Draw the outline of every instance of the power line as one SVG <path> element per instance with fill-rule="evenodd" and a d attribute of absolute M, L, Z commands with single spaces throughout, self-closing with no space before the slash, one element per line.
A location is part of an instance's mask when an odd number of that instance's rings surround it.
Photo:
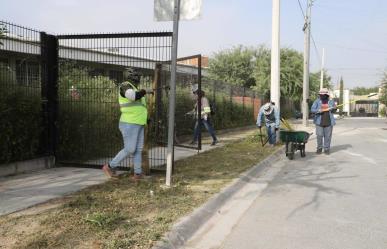
<path fill-rule="evenodd" d="M 387 53 L 387 50 L 383 50 L 371 49 L 364 48 L 348 47 L 336 44 L 321 42 L 318 43 L 323 44 L 330 46 L 332 46 L 345 49 L 352 50 L 367 52 L 376 53 Z"/>
<path fill-rule="evenodd" d="M 328 70 L 369 70 L 382 71 L 385 69 L 383 68 L 325 68 Z"/>
<path fill-rule="evenodd" d="M 305 20 L 305 17 L 306 19 L 305 14 L 303 8 L 301 4 L 300 0 L 298 0 L 298 3 L 302 14 Z"/>
<path fill-rule="evenodd" d="M 314 38 L 312 33 L 311 31 L 311 36 L 315 51 L 316 54 L 318 59 L 317 58 L 318 63 L 321 69 L 321 60 L 320 62 L 319 58 L 321 58 L 319 52 Z M 305 21 L 307 21 L 305 20 L 306 18 L 305 13 L 301 3 L 300 0 L 297 0 L 298 2 L 299 7 L 302 15 L 303 16 Z M 305 31 L 305 27 L 306 28 L 308 24 L 305 22 L 305 24 L 303 28 Z M 312 3 L 314 2 L 313 0 Z"/>
<path fill-rule="evenodd" d="M 311 35 L 312 40 L 315 50 L 316 56 L 317 54 L 318 61 L 320 65 L 320 69 L 321 67 L 321 61 L 319 59 L 321 58 L 319 52 L 317 48 L 316 43 L 314 39 L 312 32 Z"/>

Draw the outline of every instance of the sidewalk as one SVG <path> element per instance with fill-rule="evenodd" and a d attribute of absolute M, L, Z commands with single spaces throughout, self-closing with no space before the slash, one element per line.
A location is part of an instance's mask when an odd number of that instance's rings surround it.
<path fill-rule="evenodd" d="M 93 185 L 100 184 L 108 180 L 101 170 L 96 169 L 80 168 L 65 167 L 63 168 L 55 168 L 9 177 L 0 177 L 0 215 L 4 215 L 25 209 L 32 206 L 60 197 L 67 195 Z M 230 132 L 225 134 L 221 134 L 218 136 L 220 143 L 215 146 L 209 146 L 209 141 L 204 140 L 203 149 L 200 153 L 219 147 L 236 140 L 246 137 L 256 131 L 253 127 L 248 129 Z M 198 151 L 179 147 L 175 147 L 175 161 L 196 155 Z"/>

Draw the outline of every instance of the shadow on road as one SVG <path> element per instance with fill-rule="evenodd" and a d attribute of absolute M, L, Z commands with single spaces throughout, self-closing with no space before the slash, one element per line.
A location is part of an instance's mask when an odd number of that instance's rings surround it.
<path fill-rule="evenodd" d="M 339 175 L 342 169 L 337 164 L 335 161 L 327 160 L 325 155 L 320 155 L 318 156 L 314 153 L 307 153 L 305 158 L 298 158 L 293 161 L 285 161 L 286 164 L 269 185 L 269 187 L 262 194 L 267 196 L 273 194 L 284 193 L 303 188 L 313 189 L 313 197 L 308 201 L 290 211 L 287 218 L 289 219 L 297 213 L 308 207 L 312 207 L 316 210 L 321 206 L 321 194 L 332 194 L 345 196 L 352 195 L 352 193 L 344 191 L 338 188 L 327 186 L 329 182 L 333 180 L 336 181 L 346 179 L 359 177 L 356 175 L 351 175 L 345 176 Z M 336 147 L 335 151 L 343 150 L 352 146 L 349 145 L 341 145 Z M 316 157 L 321 157 L 322 160 L 316 160 Z"/>
<path fill-rule="evenodd" d="M 347 150 L 348 148 L 352 148 L 352 145 L 350 144 L 343 144 L 341 145 L 333 146 L 330 148 L 330 152 L 333 153 L 335 153 L 342 150 Z"/>

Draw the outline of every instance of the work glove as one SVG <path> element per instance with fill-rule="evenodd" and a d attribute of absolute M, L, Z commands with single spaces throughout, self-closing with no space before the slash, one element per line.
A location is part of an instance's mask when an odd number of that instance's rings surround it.
<path fill-rule="evenodd" d="M 146 92 L 146 90 L 142 89 L 138 91 L 137 91 L 135 96 L 135 100 L 139 100 L 140 99 L 144 96 L 145 96 Z"/>
<path fill-rule="evenodd" d="M 145 96 L 147 92 L 146 91 L 145 89 L 141 89 L 140 91 L 139 89 L 139 95 L 140 93 L 141 97 Z"/>
<path fill-rule="evenodd" d="M 275 131 L 278 131 L 279 128 L 277 127 L 276 126 Z"/>
<path fill-rule="evenodd" d="M 149 125 L 152 121 L 152 119 L 151 118 L 147 118 L 147 125 Z"/>

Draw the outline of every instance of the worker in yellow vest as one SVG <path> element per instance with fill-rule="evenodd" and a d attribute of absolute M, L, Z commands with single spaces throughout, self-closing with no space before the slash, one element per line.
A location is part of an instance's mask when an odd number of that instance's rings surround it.
<path fill-rule="evenodd" d="M 145 95 L 147 91 L 143 89 L 139 90 L 138 86 L 140 82 L 140 76 L 136 71 L 131 71 L 129 74 L 128 81 L 124 82 L 119 86 L 120 90 L 118 99 L 120 107 L 121 115 L 119 123 L 119 128 L 122 134 L 124 143 L 124 147 L 113 159 L 109 164 L 105 164 L 102 169 L 108 177 L 116 177 L 115 171 L 122 161 L 130 155 L 133 155 L 134 173 L 133 179 L 136 180 L 143 178 L 141 164 L 142 166 L 142 151 L 144 143 L 144 128 L 147 122 L 147 111 Z"/>

